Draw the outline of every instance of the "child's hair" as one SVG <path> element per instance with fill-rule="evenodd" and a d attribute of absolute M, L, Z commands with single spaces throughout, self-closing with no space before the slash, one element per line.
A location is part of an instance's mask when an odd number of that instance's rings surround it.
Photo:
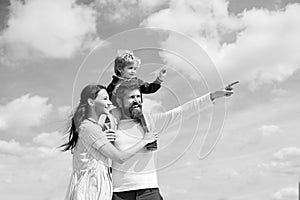
<path fill-rule="evenodd" d="M 118 85 L 115 89 L 115 93 L 114 94 L 116 98 L 123 99 L 123 98 L 125 95 L 127 90 L 132 90 L 139 89 L 140 91 L 140 81 L 137 79 L 128 79 L 130 80 L 125 80 Z M 141 96 L 141 100 L 143 101 L 142 97 L 142 93 Z"/>
<path fill-rule="evenodd" d="M 121 70 L 123 70 L 126 66 L 131 65 L 136 65 L 134 66 L 139 67 L 141 63 L 141 60 L 133 54 L 133 52 L 129 50 L 120 50 L 119 49 L 118 54 L 114 61 L 114 69 L 115 73 L 117 76 L 121 76 Z"/>

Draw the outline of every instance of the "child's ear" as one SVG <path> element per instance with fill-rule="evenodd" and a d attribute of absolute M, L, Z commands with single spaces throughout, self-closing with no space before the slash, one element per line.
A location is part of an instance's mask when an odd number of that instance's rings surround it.
<path fill-rule="evenodd" d="M 120 67 L 118 67 L 117 70 L 120 76 L 122 76 L 123 72 L 123 69 Z"/>

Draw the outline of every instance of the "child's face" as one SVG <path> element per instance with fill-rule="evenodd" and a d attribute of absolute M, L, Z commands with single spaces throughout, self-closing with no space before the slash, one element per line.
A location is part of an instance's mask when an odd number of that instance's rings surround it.
<path fill-rule="evenodd" d="M 135 77 L 136 75 L 136 73 L 137 67 L 133 65 L 127 65 L 129 66 L 125 66 L 123 70 L 121 70 L 121 77 L 130 79 L 131 78 Z"/>

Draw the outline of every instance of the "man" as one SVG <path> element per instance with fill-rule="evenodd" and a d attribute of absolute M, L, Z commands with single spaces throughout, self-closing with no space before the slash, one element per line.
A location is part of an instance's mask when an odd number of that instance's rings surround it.
<path fill-rule="evenodd" d="M 143 102 L 138 83 L 134 80 L 122 82 L 116 90 L 116 99 L 118 106 L 121 110 L 121 118 L 118 124 L 118 129 L 116 133 L 117 138 L 114 142 L 115 146 L 121 150 L 125 150 L 139 141 L 147 130 L 156 133 L 164 132 L 168 127 L 177 121 L 183 115 L 195 112 L 199 107 L 202 108 L 212 104 L 215 99 L 225 96 L 229 96 L 233 94 L 232 85 L 227 86 L 224 90 L 217 91 L 209 93 L 201 97 L 197 98 L 178 107 L 164 113 L 150 114 L 142 113 L 142 106 Z M 157 177 L 155 157 L 154 158 L 155 152 L 144 148 L 129 160 L 123 164 L 113 163 L 112 169 L 113 183 L 114 189 L 113 200 L 134 200 L 138 199 L 143 200 L 161 200 L 163 199 L 159 191 L 159 187 Z M 145 118 L 145 124 L 143 121 Z"/>

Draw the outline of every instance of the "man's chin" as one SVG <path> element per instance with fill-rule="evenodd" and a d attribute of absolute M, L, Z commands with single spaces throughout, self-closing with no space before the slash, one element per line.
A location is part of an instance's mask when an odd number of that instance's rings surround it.
<path fill-rule="evenodd" d="M 137 108 L 130 108 L 129 113 L 130 113 L 130 117 L 134 119 L 135 119 L 139 118 L 142 114 L 142 109 L 139 107 L 135 107 Z"/>

